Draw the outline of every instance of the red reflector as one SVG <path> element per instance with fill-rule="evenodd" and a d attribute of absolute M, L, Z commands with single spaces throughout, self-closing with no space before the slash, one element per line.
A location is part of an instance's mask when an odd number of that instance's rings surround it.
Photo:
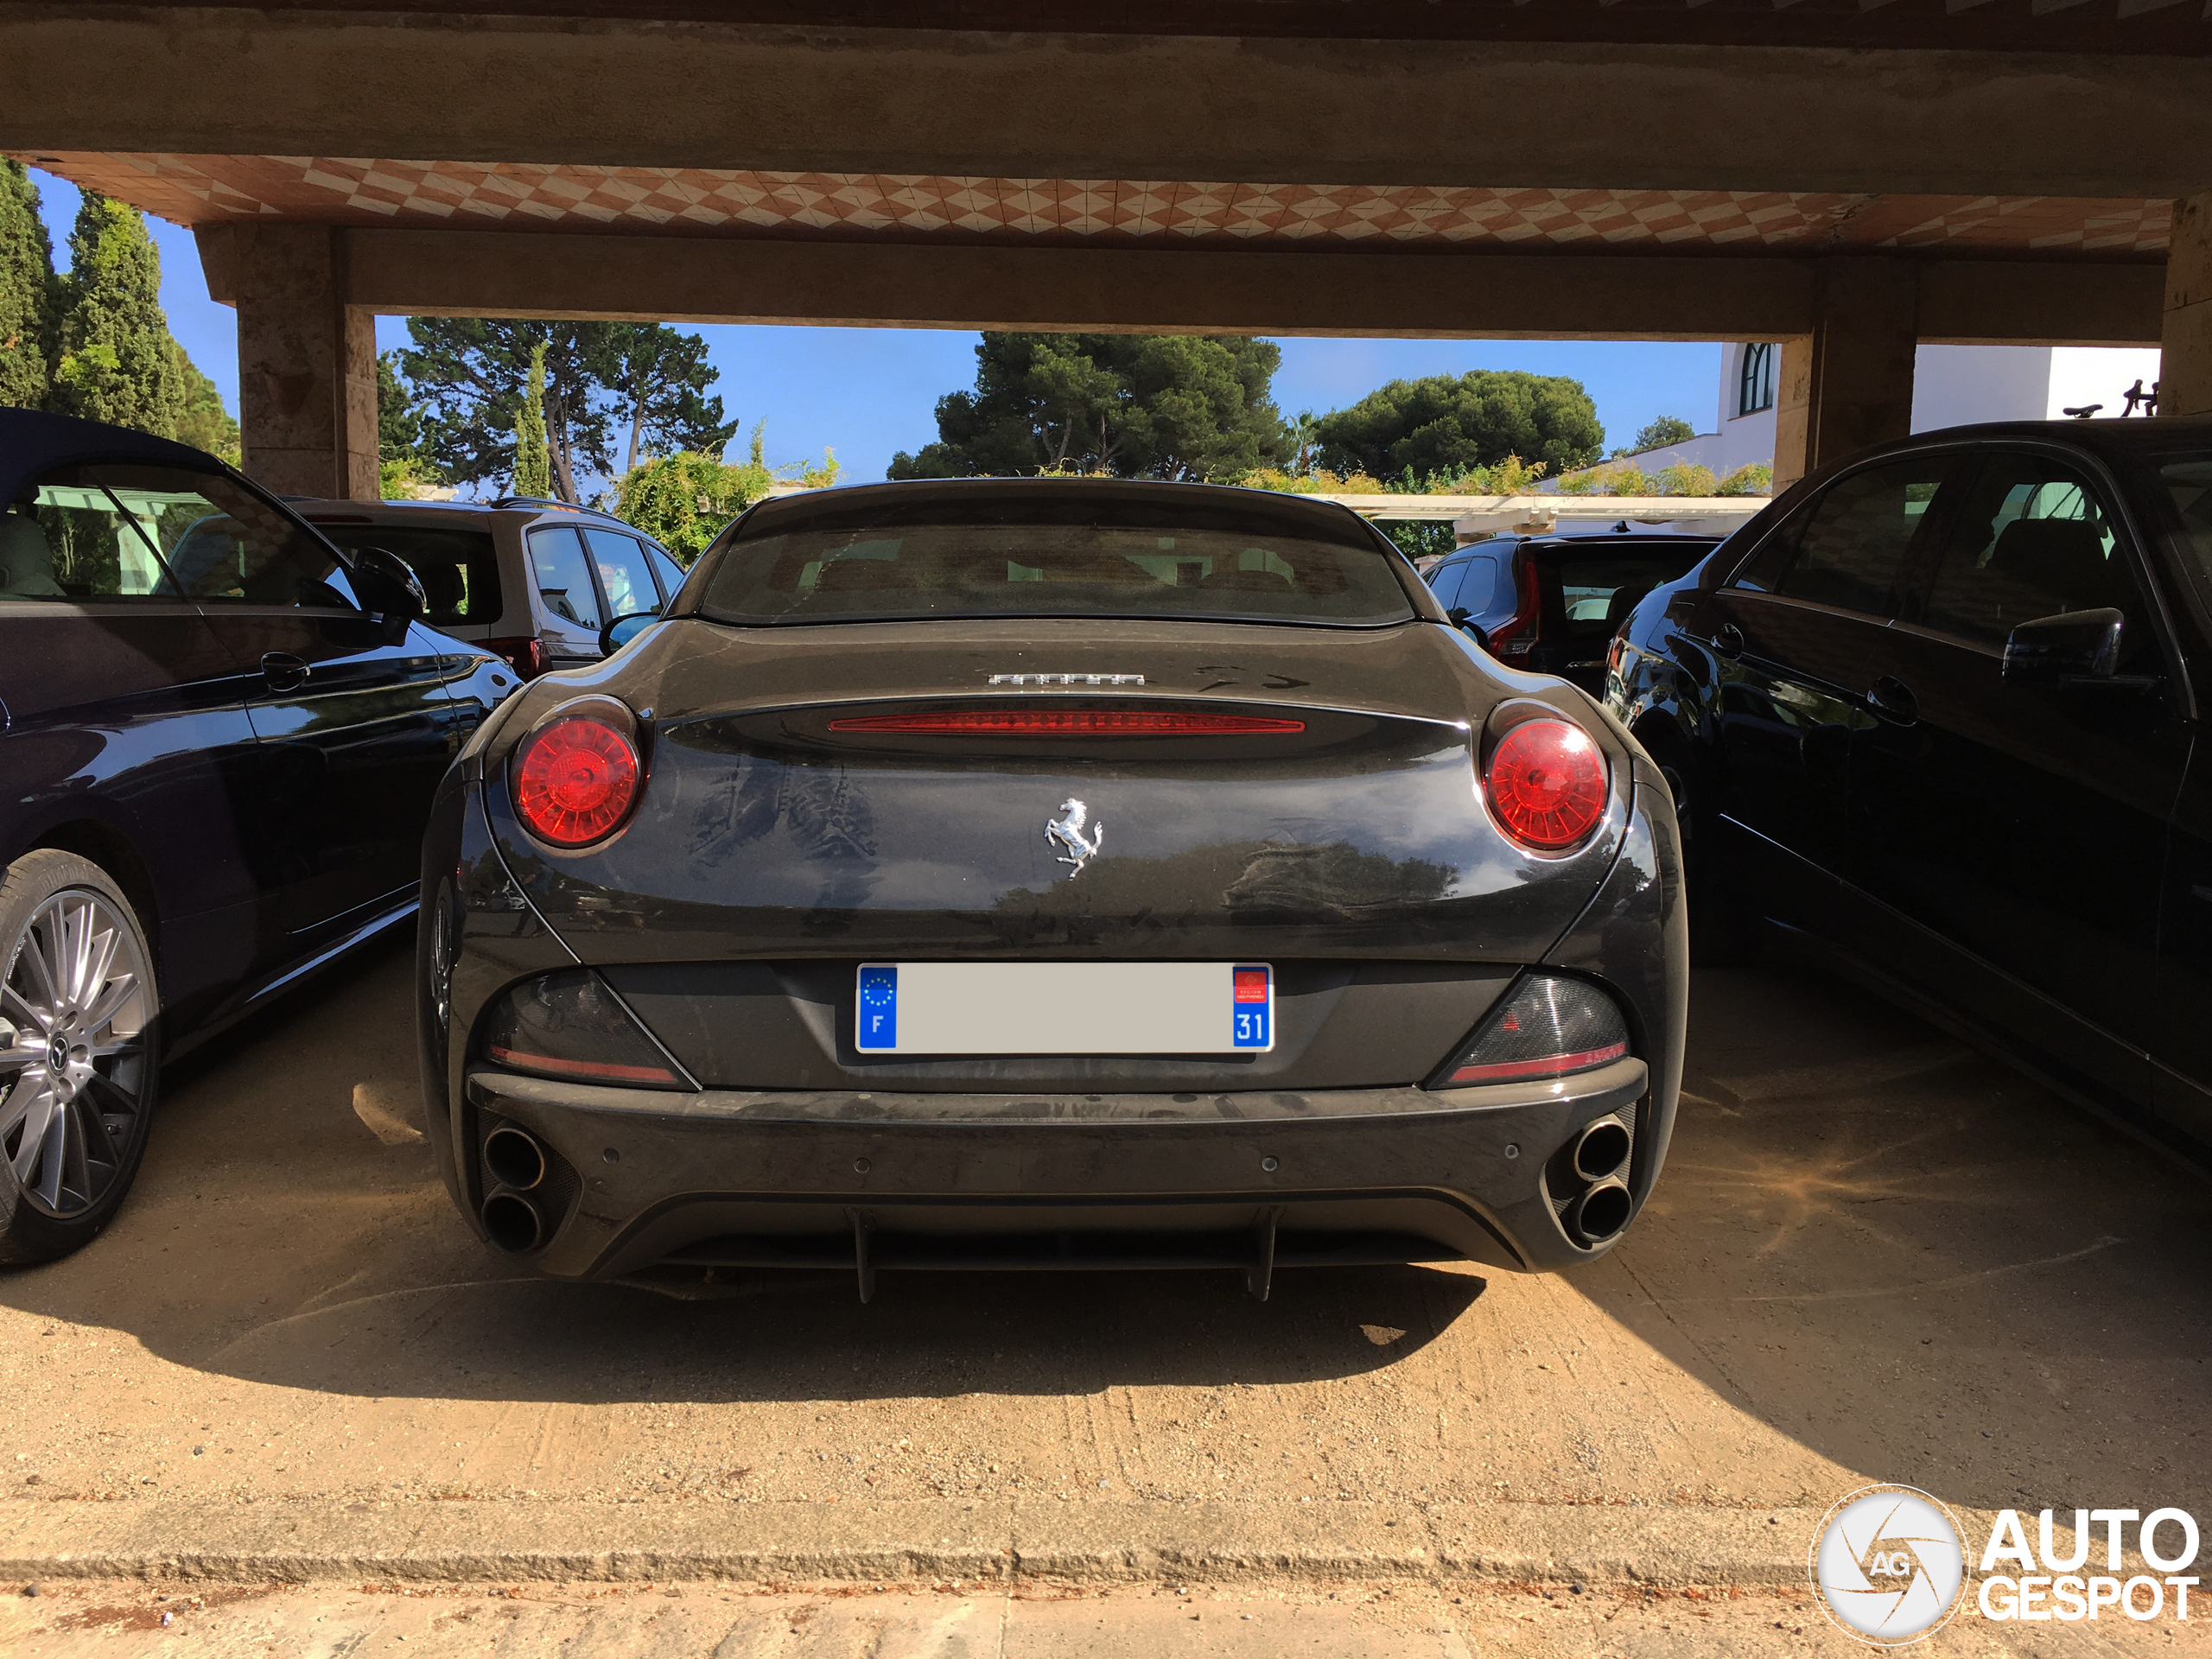
<path fill-rule="evenodd" d="M 492 1059 L 499 1064 L 570 1076 L 630 1082 L 671 1083 L 676 1080 L 671 1073 L 661 1067 L 624 1065 L 535 1054 L 493 1044 L 488 1049 Z"/>
<path fill-rule="evenodd" d="M 1550 1077 L 1607 1064 L 1623 1058 L 1628 1051 L 1625 1040 L 1602 1047 L 1576 1052 L 1497 1063 L 1465 1065 L 1454 1070 L 1448 1081 L 1453 1084 Z"/>
<path fill-rule="evenodd" d="M 508 662 L 524 680 L 534 678 L 546 671 L 549 665 L 543 645 L 536 635 L 486 639 L 480 643 L 481 647 Z"/>
<path fill-rule="evenodd" d="M 961 734 L 982 735 L 1185 735 L 1300 733 L 1306 728 L 1301 720 L 1227 714 L 1137 710 L 1001 709 L 847 717 L 830 721 L 832 731 L 913 734 Z"/>
<path fill-rule="evenodd" d="M 607 836 L 626 817 L 638 793 L 639 769 L 636 753 L 625 734 L 595 719 L 573 715 L 550 723 L 526 741 L 515 766 L 514 800 L 518 813 L 533 834 L 556 846 L 580 846 Z"/>
<path fill-rule="evenodd" d="M 1587 836 L 1604 817 L 1607 793 L 1607 765 L 1589 734 L 1563 721 L 1538 719 L 1514 726 L 1497 744 L 1489 764 L 1486 782 L 1491 808 L 1507 833 L 1525 845 L 1544 851 L 1569 848 Z"/>

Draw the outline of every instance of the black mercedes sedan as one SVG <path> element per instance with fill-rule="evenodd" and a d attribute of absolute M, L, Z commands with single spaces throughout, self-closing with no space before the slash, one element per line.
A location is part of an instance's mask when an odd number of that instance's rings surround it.
<path fill-rule="evenodd" d="M 17 410 L 0 410 L 0 1264 L 48 1260 L 86 1243 L 117 1212 L 142 1160 L 163 1057 L 177 1055 L 415 911 L 422 832 L 436 785 L 468 734 L 517 677 L 504 664 L 420 626 L 421 589 L 390 555 L 345 558 L 281 503 L 206 453 L 116 428 Z"/>
<path fill-rule="evenodd" d="M 1656 590 L 1629 617 L 1613 646 L 1605 698 L 1675 784 L 1696 899 L 1700 954 L 1714 923 L 1798 945 L 2068 1092 L 2206 1163 L 2212 1153 L 2212 757 L 2205 753 L 2202 684 L 2212 688 L 2212 424 L 2155 419 L 1993 425 L 1934 432 L 1863 453 L 1802 481 L 1735 535 L 1686 581 Z"/>
<path fill-rule="evenodd" d="M 420 1026 L 431 1137 L 455 1202 L 488 1243 L 558 1276 L 611 1279 L 787 1266 L 852 1273 L 864 1298 L 887 1268 L 1215 1267 L 1264 1296 L 1276 1267 L 1461 1258 L 1538 1270 L 1591 1260 L 1623 1235 L 1660 1171 L 1676 1104 L 1688 952 L 1671 802 L 1655 770 L 1592 700 L 1560 681 L 1506 671 L 1457 631 L 1395 547 L 1348 510 L 1291 497 L 1186 484 L 1004 479 L 868 486 L 760 504 L 716 538 L 668 609 L 604 664 L 537 680 L 486 722 L 441 787 L 424 851 Z"/>

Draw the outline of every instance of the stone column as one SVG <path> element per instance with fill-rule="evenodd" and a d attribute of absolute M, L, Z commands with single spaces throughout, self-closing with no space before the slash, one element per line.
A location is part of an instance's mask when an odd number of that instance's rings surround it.
<path fill-rule="evenodd" d="M 2158 416 L 2212 420 L 2212 192 L 2181 200 L 2174 203 L 2162 327 Z"/>
<path fill-rule="evenodd" d="M 1910 434 L 1916 331 L 1918 271 L 1910 261 L 1875 257 L 1834 257 L 1819 262 L 1815 332 L 1783 341 L 1777 373 L 1775 487 L 1777 493 L 1821 465 L 1868 446 Z"/>
<path fill-rule="evenodd" d="M 226 283 L 238 314 L 241 424 L 245 472 L 279 494 L 375 500 L 379 494 L 376 362 L 372 315 L 346 302 L 343 232 L 329 226 L 283 224 L 228 226 Z"/>

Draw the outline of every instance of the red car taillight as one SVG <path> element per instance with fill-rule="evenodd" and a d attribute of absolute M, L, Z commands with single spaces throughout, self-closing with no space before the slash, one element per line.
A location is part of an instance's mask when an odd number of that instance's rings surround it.
<path fill-rule="evenodd" d="M 1536 642 L 1541 614 L 1541 594 L 1535 561 L 1519 554 L 1515 558 L 1516 606 L 1513 616 L 1487 635 L 1491 651 L 1501 658 L 1526 657 Z"/>
<path fill-rule="evenodd" d="M 597 717 L 573 715 L 554 721 L 527 739 L 512 762 L 513 796 L 517 811 L 533 835 L 557 847 L 578 847 L 603 838 L 620 824 L 639 797 L 640 772 L 638 752 L 627 735 Z"/>
<path fill-rule="evenodd" d="M 536 635 L 493 639 L 480 642 L 482 648 L 499 657 L 515 669 L 521 678 L 526 681 L 537 677 L 547 671 L 549 664 L 543 645 Z"/>
<path fill-rule="evenodd" d="M 1303 733 L 1306 722 L 1296 719 L 1198 712 L 1090 709 L 998 709 L 844 717 L 830 721 L 830 729 L 839 732 L 1026 736 L 1075 735 L 1186 735 Z"/>
<path fill-rule="evenodd" d="M 1515 841 L 1541 851 L 1560 851 L 1583 840 L 1602 820 L 1606 808 L 1610 772 L 1604 754 L 1586 732 L 1562 719 L 1528 719 L 1510 728 L 1495 746 L 1484 774 L 1485 794 L 1497 822 Z"/>

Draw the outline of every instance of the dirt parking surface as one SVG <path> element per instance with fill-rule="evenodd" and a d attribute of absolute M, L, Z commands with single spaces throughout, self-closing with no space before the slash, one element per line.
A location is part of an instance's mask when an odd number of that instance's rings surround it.
<path fill-rule="evenodd" d="M 1870 1651 L 1828 1626 L 1806 1592 L 1659 1593 L 1569 1586 L 1166 1586 L 1101 1589 L 1060 1585 L 982 1596 L 908 1586 L 879 1592 L 836 1586 L 747 1591 L 721 1584 L 418 1586 L 62 1586 L 33 1599 L 0 1602 L 0 1647 L 25 1659 L 135 1659 L 138 1656 L 323 1659 L 385 1652 L 408 1659 L 1726 1659 L 1782 1653 L 1838 1659 Z M 2073 1655 L 2183 1655 L 2210 1646 L 2177 1629 L 2126 1625 L 2029 1635 L 1961 1620 L 1916 1651 L 1963 1659 Z"/>
<path fill-rule="evenodd" d="M 1231 1274 L 886 1275 L 870 1306 L 837 1274 L 752 1277 L 703 1300 L 539 1281 L 476 1243 L 451 1209 L 416 1134 L 406 953 L 393 948 L 302 996 L 174 1077 L 138 1189 L 111 1232 L 73 1260 L 0 1279 L 0 1522 L 93 1512 L 29 1506 L 310 1504 L 327 1516 L 487 1502 L 525 1535 L 531 1501 L 649 1506 L 709 1531 L 723 1507 L 967 1501 L 1069 1506 L 1107 1531 L 1164 1514 L 1291 1518 L 1313 1527 L 1392 1501 L 1420 1517 L 1490 1503 L 1555 1506 L 1559 1515 L 1820 1510 L 1866 1481 L 1910 1482 L 1962 1509 L 2178 1505 L 2212 1516 L 2207 1202 L 2197 1182 L 1946 1038 L 1821 976 L 1778 969 L 1698 976 L 1683 1116 L 1657 1197 L 1619 1250 L 1578 1275 L 1531 1278 L 1467 1268 L 1284 1273 L 1262 1306 Z"/>

